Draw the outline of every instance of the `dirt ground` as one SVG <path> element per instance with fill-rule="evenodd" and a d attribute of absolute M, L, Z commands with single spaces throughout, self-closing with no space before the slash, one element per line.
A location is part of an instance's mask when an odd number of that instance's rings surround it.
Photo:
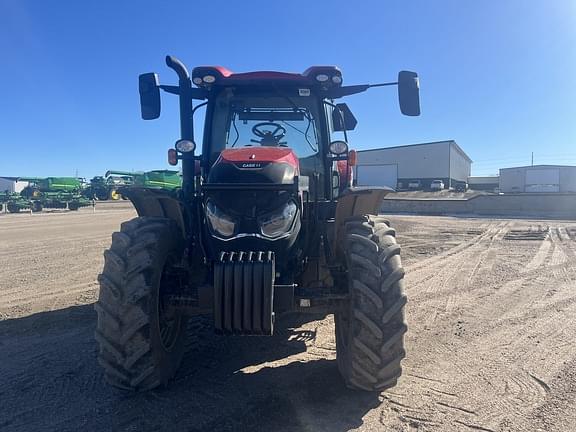
<path fill-rule="evenodd" d="M 220 337 L 204 333 L 201 347 L 189 346 L 183 366 L 170 388 L 144 394 L 122 392 L 106 386 L 96 360 L 96 347 L 93 337 L 96 316 L 92 305 L 97 297 L 96 277 L 103 263 L 102 253 L 120 222 L 135 215 L 126 203 L 71 213 L 59 212 L 30 215 L 0 215 L 0 431 L 350 431 L 576 431 L 576 221 L 400 216 L 391 218 L 399 233 L 409 299 L 407 318 L 410 326 L 403 376 L 398 386 L 377 396 L 345 389 L 336 370 L 333 317 L 309 317 L 303 322 L 292 316 L 282 320 L 280 333 L 270 338 Z"/>

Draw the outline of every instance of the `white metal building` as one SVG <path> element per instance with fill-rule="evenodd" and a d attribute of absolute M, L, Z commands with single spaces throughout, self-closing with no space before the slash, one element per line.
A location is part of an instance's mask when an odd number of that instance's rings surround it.
<path fill-rule="evenodd" d="M 474 190 L 494 191 L 499 188 L 499 176 L 469 176 L 468 179 L 468 188 Z"/>
<path fill-rule="evenodd" d="M 506 168 L 500 169 L 500 191 L 506 193 L 539 192 L 576 192 L 576 166 L 546 165 L 535 165 L 533 166 Z"/>
<path fill-rule="evenodd" d="M 454 140 L 399 146 L 359 151 L 356 170 L 356 177 L 358 186 L 387 186 L 400 189 L 407 188 L 408 182 L 415 180 L 420 181 L 423 189 L 428 188 L 433 180 L 443 180 L 446 188 L 454 186 L 458 183 L 466 183 L 471 171 L 471 160 Z"/>
<path fill-rule="evenodd" d="M 9 192 L 21 192 L 29 183 L 25 181 L 18 181 L 18 177 L 0 177 L 0 193 Z"/>

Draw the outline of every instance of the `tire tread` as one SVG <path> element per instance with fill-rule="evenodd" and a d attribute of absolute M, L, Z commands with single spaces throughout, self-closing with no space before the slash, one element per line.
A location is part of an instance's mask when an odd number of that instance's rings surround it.
<path fill-rule="evenodd" d="M 405 356 L 404 338 L 407 328 L 404 318 L 404 307 L 407 301 L 403 286 L 404 271 L 400 259 L 400 247 L 396 242 L 394 229 L 390 227 L 389 221 L 381 217 L 363 216 L 351 219 L 345 223 L 345 238 L 349 285 L 352 298 L 347 320 L 341 321 L 349 327 L 336 331 L 348 331 L 349 344 L 337 343 L 337 354 L 340 369 L 348 386 L 369 391 L 379 391 L 395 386 L 402 372 L 401 362 Z"/>
<path fill-rule="evenodd" d="M 121 224 L 121 231 L 113 234 L 111 247 L 104 252 L 105 264 L 102 273 L 99 277 L 100 289 L 99 300 L 93 305 L 98 315 L 98 320 L 95 338 L 99 346 L 98 363 L 103 367 L 106 380 L 115 387 L 133 390 L 149 390 L 165 382 L 154 358 L 150 341 L 150 317 L 149 312 L 152 284 L 150 280 L 156 249 L 159 239 L 173 228 L 170 220 L 161 218 L 138 217 Z"/>

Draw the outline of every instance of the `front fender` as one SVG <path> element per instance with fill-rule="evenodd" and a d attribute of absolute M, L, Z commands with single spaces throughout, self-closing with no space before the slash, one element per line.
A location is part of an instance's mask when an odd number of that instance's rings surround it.
<path fill-rule="evenodd" d="M 372 187 L 354 187 L 345 189 L 339 197 L 336 209 L 335 220 L 335 239 L 333 251 L 338 256 L 340 256 L 343 243 L 344 224 L 352 217 L 366 215 L 378 215 L 383 200 L 386 195 L 394 190 L 388 187 Z"/>
<path fill-rule="evenodd" d="M 175 221 L 183 232 L 185 236 L 187 232 L 187 226 L 185 216 L 184 206 L 179 196 L 178 190 L 170 190 L 135 187 L 120 187 L 119 192 L 130 200 L 135 208 L 139 216 L 158 217 L 167 218 Z"/>

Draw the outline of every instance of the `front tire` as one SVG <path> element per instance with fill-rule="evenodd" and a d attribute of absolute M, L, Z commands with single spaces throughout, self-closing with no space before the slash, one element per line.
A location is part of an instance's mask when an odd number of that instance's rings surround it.
<path fill-rule="evenodd" d="M 122 224 L 121 231 L 113 234 L 111 248 L 105 252 L 105 263 L 103 271 L 99 277 L 100 295 L 95 307 L 98 315 L 95 337 L 100 347 L 98 361 L 104 369 L 106 380 L 112 385 L 120 388 L 143 391 L 167 384 L 179 367 L 184 351 L 186 317 L 179 314 L 168 315 L 161 296 L 169 282 L 169 278 L 164 272 L 166 265 L 179 259 L 183 249 L 182 234 L 173 221 L 162 218 L 139 217 Z"/>
<path fill-rule="evenodd" d="M 364 216 L 345 223 L 346 238 L 345 249 L 350 297 L 349 305 L 335 315 L 336 327 L 337 361 L 339 369 L 347 385 L 352 388 L 370 391 L 380 391 L 395 386 L 402 372 L 401 361 L 405 356 L 404 338 L 407 328 L 404 318 L 404 308 L 407 299 L 404 294 L 403 283 L 404 271 L 399 257 L 400 247 L 396 244 L 395 232 L 384 219 L 372 216 Z"/>

